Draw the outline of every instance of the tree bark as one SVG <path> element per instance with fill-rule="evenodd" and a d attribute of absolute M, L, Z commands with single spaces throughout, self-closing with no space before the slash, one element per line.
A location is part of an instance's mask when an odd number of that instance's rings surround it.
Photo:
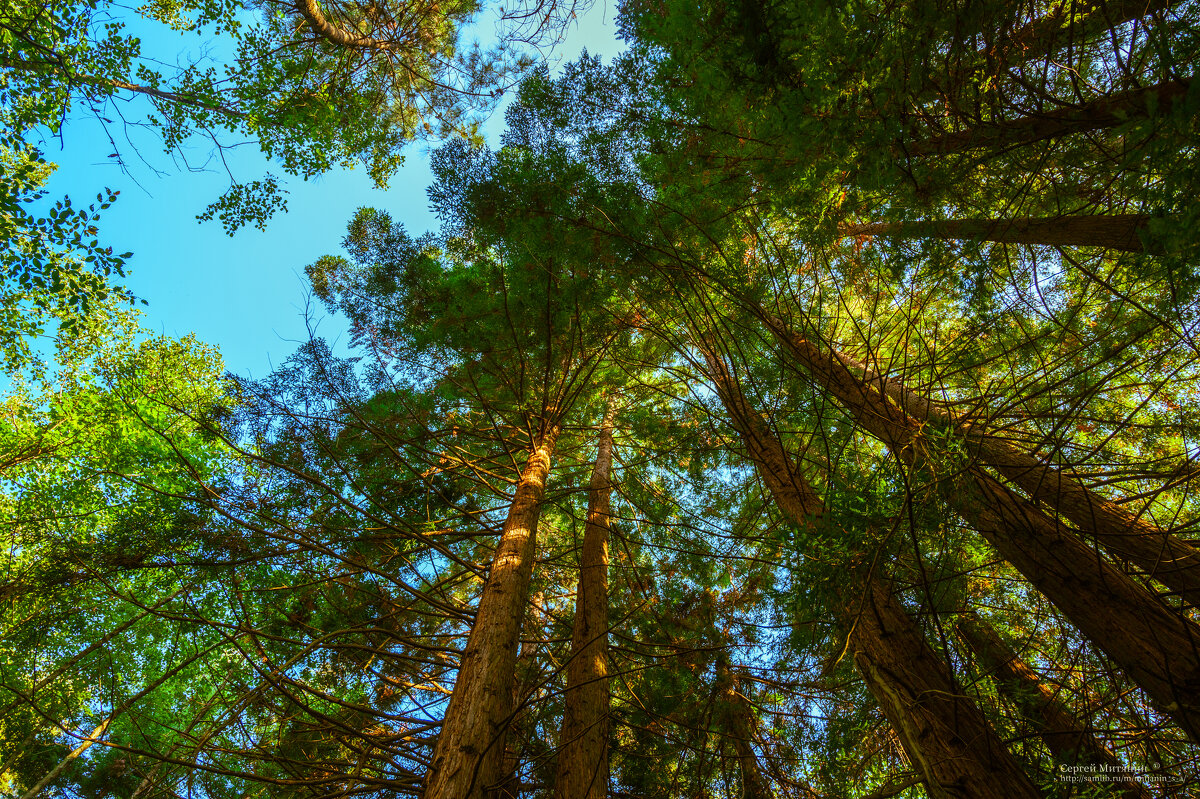
<path fill-rule="evenodd" d="M 955 628 L 975 653 L 984 669 L 992 674 L 1000 691 L 1010 698 L 1025 717 L 1033 723 L 1050 752 L 1061 763 L 1072 765 L 1083 764 L 1103 767 L 1124 799 L 1150 799 L 1150 794 L 1144 785 L 1129 777 L 1116 757 L 1087 729 L 1040 679 L 1036 673 L 984 622 L 971 612 L 959 619 Z"/>
<path fill-rule="evenodd" d="M 757 756 L 752 745 L 754 738 L 754 717 L 749 700 L 741 690 L 741 681 L 737 673 L 732 669 L 723 651 L 717 661 L 717 686 L 723 706 L 724 736 L 731 741 L 738 761 L 742 784 L 741 799 L 773 799 L 773 795 L 759 765 Z"/>
<path fill-rule="evenodd" d="M 1144 246 L 1139 234 L 1146 229 L 1151 217 L 1145 214 L 1117 214 L 1036 218 L 988 219 L 970 219 L 890 222 L 844 225 L 839 229 L 843 236 L 884 236 L 909 239 L 930 238 L 953 240 L 977 240 L 1025 245 L 1042 245 L 1103 248 L 1127 252 L 1161 254 L 1161 249 Z"/>
<path fill-rule="evenodd" d="M 1134 681 L 1141 686 L 1158 709 L 1176 721 L 1189 737 L 1200 742 L 1200 628 L 1165 606 L 1145 588 L 1102 558 L 1069 530 L 973 464 L 946 475 L 933 456 L 936 451 L 917 424 L 898 407 L 886 402 L 868 401 L 879 393 L 855 378 L 832 356 L 799 337 L 790 334 L 774 319 L 775 332 L 815 381 L 838 399 L 861 427 L 875 435 L 911 468 L 938 477 L 938 489 L 948 504 Z"/>
<path fill-rule="evenodd" d="M 955 154 L 981 148 L 1004 149 L 1027 145 L 1076 133 L 1108 129 L 1118 126 L 1131 119 L 1151 117 L 1151 107 L 1169 112 L 1175 103 L 1186 97 L 1192 79 L 1181 79 L 1166 82 L 1153 86 L 1116 93 L 1076 106 L 1069 106 L 1045 113 L 1016 119 L 982 123 L 970 129 L 942 135 L 898 147 L 898 155 L 925 156 Z"/>
<path fill-rule="evenodd" d="M 1041 795 L 988 725 L 977 706 L 956 687 L 948 665 L 929 647 L 919 629 L 904 610 L 878 575 L 870 577 L 859 596 L 843 605 L 843 618 L 855 664 L 895 730 L 911 762 L 920 771 L 932 798 L 1017 799 Z M 718 393 L 759 472 L 782 512 L 797 526 L 807 527 L 828 522 L 828 511 L 786 453 L 778 437 L 768 430 L 761 417 L 750 407 L 721 358 L 705 348 L 704 355 Z"/>
<path fill-rule="evenodd" d="M 521 475 L 479 603 L 477 611 L 426 777 L 424 799 L 481 799 L 504 778 L 505 735 L 513 713 L 512 694 L 521 623 L 526 605 L 536 549 L 536 532 L 558 430 L 556 426 L 543 433 L 536 443 Z"/>
<path fill-rule="evenodd" d="M 780 319 L 764 315 L 767 325 L 816 382 L 832 394 L 866 431 L 895 450 L 909 448 L 918 440 L 922 450 L 932 446 L 923 432 L 923 423 L 932 422 L 963 436 L 970 456 L 995 469 L 1037 501 L 1069 520 L 1083 533 L 1120 558 L 1126 559 L 1194 606 L 1200 608 L 1200 551 L 1155 524 L 1091 490 L 1067 471 L 1048 465 L 1024 451 L 1009 439 L 990 433 L 984 426 L 970 423 L 841 353 L 792 333 Z"/>
<path fill-rule="evenodd" d="M 582 545 L 570 660 L 568 664 L 564 713 L 554 795 L 559 799 L 605 799 L 608 794 L 608 750 L 610 698 L 607 661 L 609 614 L 607 582 L 608 552 L 615 401 L 610 398 L 600 430 L 597 454 L 588 489 L 588 513 Z"/>
<path fill-rule="evenodd" d="M 868 581 L 858 606 L 847 606 L 842 624 L 849 630 L 849 646 L 855 664 L 902 743 L 914 766 L 924 775 L 929 795 L 935 799 L 946 797 L 1032 797 L 1041 795 L 995 734 L 972 700 L 960 691 L 945 660 L 928 646 L 920 629 L 896 599 L 884 580 L 874 575 Z"/>
<path fill-rule="evenodd" d="M 398 52 L 400 48 L 399 41 L 381 40 L 339 27 L 329 20 L 315 0 L 296 0 L 296 10 L 319 36 L 336 45 L 351 49 L 391 52 Z"/>

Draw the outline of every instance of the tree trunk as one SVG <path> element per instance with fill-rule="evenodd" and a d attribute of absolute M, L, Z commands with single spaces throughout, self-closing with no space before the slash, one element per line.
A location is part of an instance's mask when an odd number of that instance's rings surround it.
<path fill-rule="evenodd" d="M 926 643 L 920 631 L 878 576 L 871 576 L 862 590 L 861 603 L 852 600 L 845 605 L 845 622 L 856 666 L 896 731 L 911 762 L 922 773 L 931 798 L 970 797 L 974 799 L 1017 799 L 1041 795 L 988 725 L 977 707 L 955 685 L 949 667 Z M 828 514 L 817 494 L 798 471 L 778 440 L 747 402 L 721 358 L 706 350 L 709 372 L 732 421 L 781 511 L 797 526 L 807 527 L 827 521 Z"/>
<path fill-rule="evenodd" d="M 536 547 L 536 532 L 558 429 L 554 426 L 537 441 L 522 473 L 490 569 L 426 777 L 424 799 L 480 799 L 504 778 L 505 735 L 513 713 L 512 695 L 521 624 L 527 601 Z"/>
<path fill-rule="evenodd" d="M 1009 64 L 1048 56 L 1069 45 L 1077 46 L 1126 23 L 1172 7 L 1178 0 L 1063 0 L 1046 15 L 1032 21 L 1010 33 L 1001 35 L 982 55 L 992 59 L 996 67 L 1001 68 Z"/>
<path fill-rule="evenodd" d="M 919 627 L 901 606 L 885 582 L 877 576 L 869 578 L 859 604 L 849 603 L 842 621 L 849 634 L 849 647 L 858 669 L 902 743 L 913 765 L 924 775 L 929 795 L 934 799 L 949 797 L 1032 797 L 1041 795 L 994 733 L 972 700 L 963 694 L 944 659 L 928 646 Z"/>
<path fill-rule="evenodd" d="M 1059 762 L 1070 765 L 1083 764 L 1102 767 L 1124 799 L 1151 799 L 1146 787 L 1126 775 L 1117 758 L 1080 723 L 1049 687 L 1043 684 L 1036 673 L 985 623 L 972 613 L 962 616 L 955 628 L 975 653 L 984 669 L 992 674 L 998 687 L 1035 726 L 1048 749 Z"/>
<path fill-rule="evenodd" d="M 965 439 L 969 455 L 990 466 L 1025 491 L 1031 498 L 1065 517 L 1083 533 L 1120 558 L 1126 559 L 1193 605 L 1200 608 L 1200 551 L 1138 515 L 1088 489 L 1077 478 L 1024 452 L 1010 440 L 990 433 L 983 426 L 964 422 L 950 412 L 878 374 L 865 365 L 832 349 L 819 346 L 789 331 L 781 320 L 764 315 L 767 324 L 816 382 L 832 393 L 866 431 L 896 451 L 911 448 L 918 439 L 922 450 L 931 446 L 921 427 L 930 421 L 960 434 Z"/>
<path fill-rule="evenodd" d="M 737 673 L 731 669 L 725 653 L 721 651 L 717 663 L 717 685 L 722 705 L 724 726 L 723 735 L 732 743 L 739 766 L 742 786 L 741 799 L 773 799 L 773 794 L 759 766 L 757 755 L 752 746 L 755 726 L 753 712 L 749 701 L 741 689 L 741 681 Z"/>
<path fill-rule="evenodd" d="M 1114 128 L 1130 120 L 1151 116 L 1151 107 L 1169 113 L 1175 103 L 1186 96 L 1192 80 L 1182 79 L 1113 94 L 1076 106 L 1069 106 L 1045 113 L 1016 119 L 982 123 L 971 129 L 946 134 L 898 147 L 897 155 L 922 156 L 954 154 L 981 148 L 1001 150 L 1030 144 L 1075 133 Z"/>
<path fill-rule="evenodd" d="M 559 799 L 606 799 L 608 791 L 609 684 L 607 659 L 608 611 L 607 575 L 613 441 L 614 400 L 610 398 L 600 430 L 597 454 L 588 489 L 588 513 L 582 545 L 571 654 L 568 665 L 564 713 L 554 795 Z"/>
<path fill-rule="evenodd" d="M 1158 709 L 1175 720 L 1192 739 L 1200 741 L 1200 630 L 1085 545 L 1077 536 L 976 466 L 968 465 L 945 477 L 921 428 L 896 405 L 878 401 L 879 393 L 857 379 L 836 359 L 797 336 L 791 335 L 774 319 L 775 332 L 819 384 L 840 400 L 859 425 L 876 436 L 910 467 L 938 477 L 938 487 L 945 501 L 1090 639 L 1142 687 Z"/>
<path fill-rule="evenodd" d="M 1024 245 L 1048 245 L 1064 247 L 1096 247 L 1127 252 L 1142 252 L 1161 253 L 1157 248 L 1144 246 L 1139 234 L 1146 229 L 1151 217 L 1144 214 L 1120 214 L 989 220 L 968 219 L 925 221 L 869 223 L 842 226 L 839 231 L 845 236 L 884 236 L 909 239 L 930 238 L 954 240 L 977 240 Z"/>

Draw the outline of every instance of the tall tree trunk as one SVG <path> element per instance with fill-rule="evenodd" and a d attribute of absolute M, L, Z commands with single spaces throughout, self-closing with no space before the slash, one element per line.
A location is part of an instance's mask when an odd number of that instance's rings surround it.
<path fill-rule="evenodd" d="M 1070 473 L 1047 464 L 1020 449 L 1012 440 L 989 433 L 985 426 L 969 423 L 846 355 L 792 333 L 781 320 L 763 314 L 768 326 L 816 382 L 832 394 L 865 430 L 895 450 L 909 448 L 917 440 L 925 450 L 931 447 L 921 425 L 930 421 L 962 435 L 971 456 L 992 467 L 1034 499 L 1072 522 L 1080 531 L 1117 556 L 1129 561 L 1196 607 L 1200 607 L 1200 551 L 1146 519 L 1093 492 Z"/>
<path fill-rule="evenodd" d="M 558 429 L 555 425 L 541 434 L 523 470 L 490 569 L 426 778 L 424 799 L 480 799 L 504 778 L 505 735 L 513 713 L 512 694 L 521 623 L 525 611 L 536 549 L 536 532 Z"/>
<path fill-rule="evenodd" d="M 936 799 L 971 797 L 978 799 L 1017 799 L 1041 795 L 985 721 L 977 706 L 956 687 L 948 665 L 929 647 L 916 624 L 909 617 L 877 574 L 844 607 L 844 618 L 855 663 L 888 720 L 893 725 L 911 762 L 923 774 L 929 794 Z M 781 511 L 798 527 L 816 526 L 827 522 L 827 509 L 787 455 L 780 441 L 748 403 L 721 358 L 704 348 L 710 374 L 733 423 Z"/>
<path fill-rule="evenodd" d="M 723 651 L 717 659 L 717 685 L 723 707 L 724 735 L 732 743 L 738 761 L 742 787 L 741 799 L 773 799 L 773 794 L 759 766 L 757 755 L 752 747 L 755 726 L 753 712 L 749 701 L 741 689 L 741 681 L 737 672 L 732 669 Z"/>
<path fill-rule="evenodd" d="M 504 777 L 496 791 L 496 799 L 517 799 L 521 792 L 520 766 L 525 747 L 523 741 L 513 732 L 519 732 L 520 728 L 515 722 L 510 725 L 505 741 Z M 515 668 L 512 693 L 512 707 L 517 710 L 539 681 L 534 669 L 537 644 L 527 638 L 520 645 Z M 533 622 L 539 630 L 544 628 L 545 620 L 540 610 L 543 598 L 540 592 L 531 598 Z M 515 715 L 519 718 L 519 709 Z"/>
<path fill-rule="evenodd" d="M 1083 764 L 1103 767 L 1124 799 L 1151 799 L 1146 787 L 1126 775 L 1117 759 L 1085 726 L 1080 723 L 1049 687 L 1043 684 L 1036 673 L 984 622 L 971 612 L 959 619 L 955 628 L 975 653 L 984 669 L 992 674 L 1000 691 L 1009 697 L 1025 717 L 1033 723 L 1047 747 L 1059 762 L 1072 765 Z"/>
<path fill-rule="evenodd" d="M 560 799 L 606 799 L 608 792 L 609 684 L 607 659 L 609 614 L 607 583 L 608 553 L 615 402 L 610 397 L 599 434 L 598 450 L 588 489 L 588 513 L 582 545 L 570 660 L 568 664 L 564 714 L 554 795 Z"/>
<path fill-rule="evenodd" d="M 897 147 L 897 155 L 920 156 L 954 154 L 981 148 L 1002 150 L 1077 133 L 1114 128 L 1132 119 L 1149 117 L 1152 106 L 1167 113 L 1187 95 L 1192 80 L 1182 78 L 1153 86 L 1116 93 L 1076 106 L 1069 106 L 1045 113 L 1016 119 L 982 123 L 970 129 L 942 135 Z"/>
<path fill-rule="evenodd" d="M 1096 247 L 1127 252 L 1142 252 L 1161 253 L 1158 248 L 1144 246 L 1139 234 L 1146 229 L 1151 217 L 1144 214 L 1121 214 L 987 220 L 971 219 L 890 222 L 844 225 L 839 229 L 843 236 L 882 236 L 911 239 L 930 238 L 953 240 L 978 240 L 1025 245 L 1044 245 L 1082 247 Z"/>
<path fill-rule="evenodd" d="M 855 378 L 828 353 L 816 359 L 818 349 L 800 337 L 786 334 L 775 319 L 776 332 L 817 383 L 834 395 L 861 427 L 875 435 L 911 468 L 938 477 L 938 486 L 945 501 L 1066 616 L 1080 630 L 1142 687 L 1158 709 L 1175 720 L 1192 739 L 1200 741 L 1200 628 L 1168 608 L 1141 585 L 1106 561 L 1066 528 L 976 466 L 956 467 L 953 475 L 942 476 L 947 468 L 931 457 L 935 451 L 921 428 L 899 408 L 887 402 L 867 402 L 879 393 Z"/>

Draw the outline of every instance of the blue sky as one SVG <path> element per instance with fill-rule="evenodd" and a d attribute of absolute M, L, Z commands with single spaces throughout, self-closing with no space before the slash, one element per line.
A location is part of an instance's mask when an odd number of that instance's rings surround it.
<path fill-rule="evenodd" d="M 288 178 L 288 212 L 271 220 L 264 232 L 249 227 L 229 238 L 217 222 L 199 223 L 194 217 L 228 188 L 229 178 L 217 165 L 198 172 L 181 169 L 162 153 L 161 143 L 149 136 L 133 139 L 147 163 L 141 163 L 122 139 L 124 131 L 83 115 L 65 125 L 61 139 L 48 139 L 43 145 L 47 159 L 60 166 L 48 185 L 51 197 L 68 194 L 81 206 L 105 186 L 121 191 L 120 198 L 101 218 L 102 243 L 133 254 L 126 286 L 147 302 L 143 324 L 156 332 L 178 337 L 194 331 L 201 340 L 219 346 L 230 372 L 262 378 L 308 337 L 304 316 L 307 291 L 302 269 L 321 255 L 339 251 L 346 224 L 359 206 L 386 209 L 415 235 L 437 224 L 428 207 L 426 188 L 430 181 L 427 151 L 419 144 L 408 150 L 405 164 L 385 192 L 373 188 L 364 171 L 336 171 L 307 182 Z M 583 50 L 609 58 L 623 49 L 615 34 L 615 4 L 600 0 L 583 15 L 551 57 L 558 64 L 575 59 Z M 239 179 L 252 180 L 271 168 L 252 145 L 237 150 L 231 165 Z M 311 309 L 319 319 L 318 334 L 344 341 L 343 324 L 315 304 Z M 495 144 L 503 127 L 503 114 L 499 110 L 487 124 L 488 141 Z M 118 140 L 131 174 L 124 174 L 109 156 L 115 149 L 109 135 Z M 211 148 L 198 143 L 194 155 L 203 160 Z"/>

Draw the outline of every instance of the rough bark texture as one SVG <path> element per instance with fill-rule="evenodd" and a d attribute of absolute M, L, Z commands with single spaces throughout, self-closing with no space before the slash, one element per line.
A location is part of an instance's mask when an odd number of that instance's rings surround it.
<path fill-rule="evenodd" d="M 1133 119 L 1149 117 L 1152 106 L 1167 112 L 1188 93 L 1191 79 L 1183 79 L 1113 94 L 1078 106 L 1066 107 L 1039 115 L 981 124 L 973 128 L 943 135 L 910 144 L 900 149 L 900 155 L 923 156 L 959 153 L 980 148 L 1004 149 L 1026 145 L 1071 134 L 1113 128 Z"/>
<path fill-rule="evenodd" d="M 1147 250 L 1138 234 L 1146 229 L 1151 217 L 1144 214 L 1121 214 L 1038 218 L 1018 218 L 994 220 L 961 219 L 955 220 L 869 223 L 843 226 L 841 231 L 844 236 L 886 236 L 902 238 L 932 238 L 956 240 L 977 240 L 1026 245 L 1043 245 L 1102 248 L 1128 252 L 1159 252 L 1153 246 Z"/>
<path fill-rule="evenodd" d="M 970 457 L 990 466 L 1056 515 L 1060 515 L 1111 553 L 1133 564 L 1195 606 L 1200 608 L 1200 551 L 1145 519 L 1089 489 L 1069 472 L 1051 466 L 1022 450 L 1015 442 L 962 419 L 849 357 L 789 332 L 783 322 L 768 316 L 768 324 L 812 377 L 835 396 L 866 430 L 894 450 L 913 453 L 931 446 L 923 432 L 923 424 L 931 421 L 964 437 Z"/>
<path fill-rule="evenodd" d="M 1009 697 L 1021 712 L 1037 729 L 1046 746 L 1059 762 L 1073 765 L 1080 764 L 1102 766 L 1114 780 L 1112 784 L 1125 799 L 1150 799 L 1150 794 L 1145 786 L 1124 774 L 1117 758 L 1082 724 L 1028 665 L 984 622 L 973 614 L 965 614 L 955 627 L 974 652 L 983 668 L 992 674 L 1000 691 Z"/>
<path fill-rule="evenodd" d="M 738 761 L 742 784 L 741 799 L 772 799 L 773 795 L 759 765 L 757 755 L 753 748 L 754 732 L 754 718 L 750 702 L 743 692 L 739 675 L 732 669 L 723 653 L 717 663 L 717 684 L 723 708 L 723 734 L 732 743 Z"/>
<path fill-rule="evenodd" d="M 609 687 L 607 658 L 608 614 L 607 570 L 610 509 L 614 403 L 610 400 L 599 435 L 598 451 L 588 490 L 588 514 L 582 545 L 570 660 L 568 665 L 564 713 L 554 795 L 559 799 L 604 799 L 608 794 Z"/>
<path fill-rule="evenodd" d="M 945 661 L 928 646 L 919 627 L 905 611 L 884 581 L 873 576 L 866 586 L 859 604 L 843 622 L 849 630 L 849 645 L 857 667 L 901 741 L 914 766 L 925 776 L 928 794 L 935 799 L 946 797 L 1035 797 L 1041 795 L 991 729 L 972 700 L 960 692 Z"/>
<path fill-rule="evenodd" d="M 1084 634 L 1141 686 L 1159 710 L 1173 718 L 1193 740 L 1200 740 L 1200 628 L 1167 607 L 1142 586 L 1102 558 L 1072 532 L 976 466 L 969 465 L 945 476 L 919 426 L 893 403 L 866 401 L 879 394 L 852 374 L 829 353 L 786 331 L 777 320 L 771 324 L 786 346 L 819 384 L 832 393 L 862 427 L 876 436 L 910 467 L 936 475 L 944 499 Z"/>
<path fill-rule="evenodd" d="M 974 797 L 981 799 L 1017 799 L 1041 795 L 985 721 L 977 707 L 957 689 L 947 664 L 928 646 L 918 628 L 878 577 L 871 577 L 859 595 L 845 605 L 845 623 L 856 666 L 900 738 L 910 760 L 923 776 L 929 793 L 935 799 Z M 783 513 L 798 525 L 810 525 L 826 519 L 827 513 L 816 493 L 797 470 L 778 439 L 746 402 L 734 379 L 718 355 L 704 353 L 716 388 L 762 477 Z"/>
<path fill-rule="evenodd" d="M 546 432 L 536 444 L 521 475 L 486 582 L 426 778 L 424 799 L 479 799 L 504 780 L 505 735 L 512 716 L 512 694 L 521 623 L 525 611 L 536 548 L 536 532 L 557 432 L 556 428 Z"/>

